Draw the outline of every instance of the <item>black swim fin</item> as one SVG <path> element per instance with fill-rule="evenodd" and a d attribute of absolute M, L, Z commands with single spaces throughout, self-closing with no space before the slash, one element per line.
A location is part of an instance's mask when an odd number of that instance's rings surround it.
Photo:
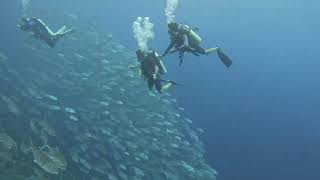
<path fill-rule="evenodd" d="M 170 81 L 166 81 L 168 82 L 174 84 L 172 85 L 181 86 L 185 86 L 182 84 L 178 83 L 174 81 L 168 80 Z"/>
<path fill-rule="evenodd" d="M 225 54 L 219 49 L 221 48 L 218 48 L 217 53 L 219 57 L 219 58 L 224 65 L 229 68 L 232 64 L 232 60 Z"/>
<path fill-rule="evenodd" d="M 164 82 L 171 83 L 174 85 L 180 86 L 184 86 L 184 85 L 171 80 L 167 80 L 163 79 L 160 78 L 160 80 Z"/>

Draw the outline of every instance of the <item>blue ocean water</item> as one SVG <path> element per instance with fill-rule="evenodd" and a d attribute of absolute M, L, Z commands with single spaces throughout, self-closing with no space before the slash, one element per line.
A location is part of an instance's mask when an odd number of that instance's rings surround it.
<path fill-rule="evenodd" d="M 205 129 L 205 133 L 202 137 L 207 151 L 206 157 L 208 161 L 219 173 L 218 180 L 244 180 L 319 179 L 320 155 L 319 137 L 320 103 L 320 84 L 316 78 L 320 75 L 318 68 L 320 64 L 316 55 L 319 45 L 320 29 L 318 8 L 320 4 L 314 1 L 248 1 L 185 0 L 179 4 L 176 14 L 177 21 L 199 28 L 199 33 L 203 38 L 203 46 L 208 47 L 218 45 L 233 59 L 234 63 L 228 70 L 223 66 L 215 55 L 198 58 L 190 55 L 186 56 L 184 65 L 180 68 L 176 57 L 172 56 L 166 59 L 169 73 L 167 77 L 186 84 L 182 87 L 177 87 L 172 91 L 179 102 L 186 110 L 186 115 L 193 119 L 194 125 Z M 44 16 L 48 13 L 56 12 L 74 14 L 78 16 L 81 22 L 91 24 L 97 28 L 111 32 L 115 39 L 134 51 L 137 45 L 132 35 L 132 22 L 139 16 L 149 16 L 155 24 L 155 38 L 149 45 L 162 52 L 169 43 L 164 13 L 165 1 L 150 2 L 145 0 L 125 1 L 87 1 L 83 0 L 73 1 L 58 0 L 54 1 L 32 0 L 32 9 L 38 9 L 36 16 Z M 11 56 L 23 56 L 23 49 L 21 45 L 21 33 L 16 29 L 15 25 L 21 15 L 21 1 L 4 0 L 1 4 L 0 9 L 2 20 L 0 37 L 1 41 L 0 45 L 1 51 L 7 52 Z"/>

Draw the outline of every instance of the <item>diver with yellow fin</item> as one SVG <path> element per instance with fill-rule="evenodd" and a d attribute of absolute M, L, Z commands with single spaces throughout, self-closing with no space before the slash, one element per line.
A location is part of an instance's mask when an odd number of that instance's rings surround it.
<path fill-rule="evenodd" d="M 183 24 L 179 24 L 175 22 L 171 22 L 169 23 L 168 24 L 168 32 L 170 36 L 171 42 L 170 44 L 161 57 L 177 52 L 179 53 L 180 65 L 182 64 L 183 60 L 184 53 L 187 52 L 191 53 L 197 56 L 200 56 L 200 54 L 206 55 L 217 52 L 218 55 L 221 61 L 226 67 L 231 67 L 232 63 L 231 59 L 226 56 L 221 50 L 219 47 L 212 48 L 206 49 L 202 48 L 200 45 L 202 41 L 201 37 L 195 32 L 198 29 L 193 29 Z"/>
<path fill-rule="evenodd" d="M 74 30 L 72 29 L 67 30 L 66 26 L 64 26 L 57 31 L 58 32 L 54 32 L 40 19 L 35 17 L 29 18 L 25 18 L 24 16 L 21 20 L 21 24 L 18 24 L 17 26 L 20 30 L 28 32 L 31 32 L 33 36 L 34 37 L 43 41 L 47 44 L 52 48 L 53 48 L 58 40 L 62 37 L 66 35 L 74 32 Z"/>
<path fill-rule="evenodd" d="M 133 66 L 128 66 L 133 69 L 135 68 L 139 68 L 139 74 L 147 81 L 149 89 L 152 90 L 154 87 L 160 93 L 161 93 L 168 90 L 173 85 L 182 85 L 170 80 L 165 80 L 161 78 L 161 75 L 163 75 L 168 72 L 167 71 L 163 63 L 160 58 L 160 57 L 155 51 L 151 49 L 147 51 L 144 51 L 140 49 L 139 48 L 136 52 L 137 57 L 139 62 L 139 65 Z M 162 82 L 166 82 L 166 84 L 162 86 Z"/>

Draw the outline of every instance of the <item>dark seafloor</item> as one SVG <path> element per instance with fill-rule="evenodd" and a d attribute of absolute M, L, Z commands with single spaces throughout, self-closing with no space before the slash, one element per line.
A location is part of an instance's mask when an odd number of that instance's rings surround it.
<path fill-rule="evenodd" d="M 129 70 L 128 65 L 136 62 L 135 54 L 113 40 L 112 35 L 99 32 L 93 27 L 72 24 L 78 30 L 75 34 L 62 40 L 54 51 L 49 49 L 46 45 L 26 35 L 24 45 L 23 59 L 11 58 L 2 52 L 0 58 L 0 81 L 1 85 L 0 102 L 0 180 L 97 180 L 101 179 L 120 180 L 151 180 L 172 180 L 177 179 L 182 180 L 214 180 L 218 173 L 209 166 L 203 158 L 204 152 L 203 146 L 198 136 L 203 130 L 192 128 L 191 120 L 183 116 L 183 108 L 179 108 L 175 99 L 168 94 L 159 95 L 148 90 L 144 81 L 138 77 L 137 73 Z"/>

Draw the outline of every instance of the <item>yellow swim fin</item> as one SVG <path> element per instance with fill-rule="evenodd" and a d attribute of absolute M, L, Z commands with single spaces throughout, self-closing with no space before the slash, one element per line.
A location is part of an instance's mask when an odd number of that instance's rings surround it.
<path fill-rule="evenodd" d="M 166 91 L 171 88 L 169 87 L 172 87 L 173 83 L 170 83 L 170 82 L 166 84 L 161 87 L 161 93 Z"/>

